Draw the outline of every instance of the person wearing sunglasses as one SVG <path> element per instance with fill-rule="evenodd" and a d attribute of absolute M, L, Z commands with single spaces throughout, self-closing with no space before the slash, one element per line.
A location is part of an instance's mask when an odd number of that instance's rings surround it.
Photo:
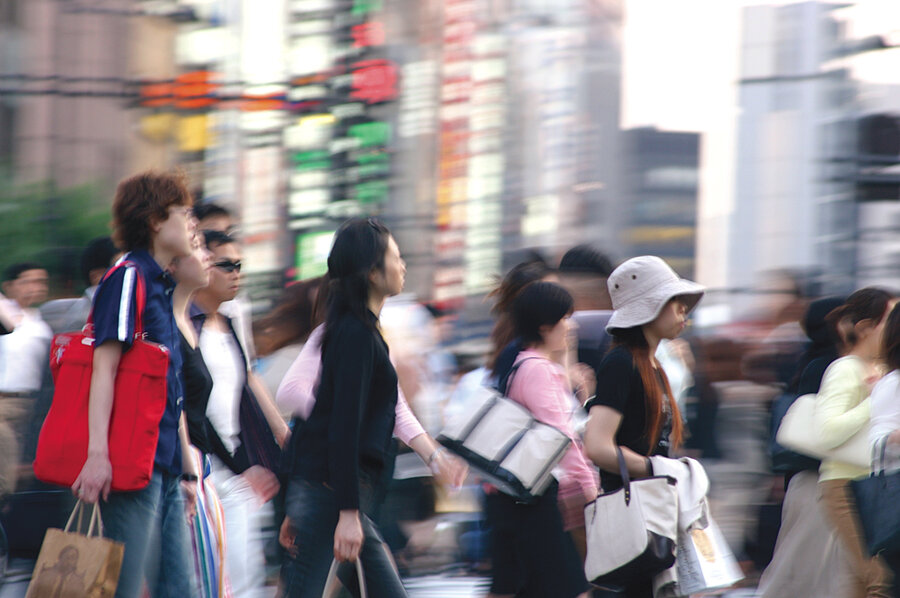
<path fill-rule="evenodd" d="M 221 312 L 220 305 L 235 298 L 240 288 L 241 253 L 236 240 L 225 232 L 204 231 L 206 246 L 212 255 L 208 285 L 196 292 L 191 318 L 198 332 L 200 352 L 212 379 L 213 385 L 203 413 L 192 414 L 188 405 L 188 417 L 204 421 L 203 434 L 192 435 L 192 442 L 202 451 L 210 455 L 211 470 L 210 477 L 221 502 L 224 515 L 226 541 L 225 570 L 235 597 L 256 595 L 265 579 L 263 547 L 257 530 L 252 529 L 254 512 L 278 492 L 278 456 L 289 435 L 288 428 L 268 394 L 249 369 L 249 363 L 231 318 Z"/>

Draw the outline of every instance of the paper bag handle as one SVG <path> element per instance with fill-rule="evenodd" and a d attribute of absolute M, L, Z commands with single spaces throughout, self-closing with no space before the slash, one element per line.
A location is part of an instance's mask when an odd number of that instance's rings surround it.
<path fill-rule="evenodd" d="M 330 598 L 332 591 L 332 587 L 337 579 L 337 570 L 340 563 L 334 559 L 329 570 L 324 590 L 322 596 L 324 598 Z M 361 558 L 357 558 L 355 562 L 360 591 L 360 598 L 368 598 L 368 595 L 365 583 L 363 567 L 361 562 Z"/>
<path fill-rule="evenodd" d="M 99 502 L 93 504 L 93 507 L 86 536 L 89 537 L 93 536 L 96 528 L 96 535 L 103 538 L 103 524 L 100 512 Z M 65 526 L 64 532 L 70 532 L 76 513 L 78 516 L 77 531 L 80 532 L 83 528 L 83 515 L 85 504 L 80 498 L 76 504 Z"/>

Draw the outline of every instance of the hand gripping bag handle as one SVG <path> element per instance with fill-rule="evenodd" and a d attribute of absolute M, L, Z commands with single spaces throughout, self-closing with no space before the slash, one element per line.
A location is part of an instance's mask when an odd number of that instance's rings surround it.
<path fill-rule="evenodd" d="M 103 537 L 103 524 L 100 512 L 99 501 L 94 503 L 89 523 L 88 529 L 85 535 L 88 537 L 92 537 L 96 528 L 96 536 Z M 76 528 L 79 534 L 83 528 L 83 516 L 85 508 L 85 503 L 79 498 L 66 524 L 64 532 L 69 533 L 71 530 L 77 514 L 78 520 Z"/>

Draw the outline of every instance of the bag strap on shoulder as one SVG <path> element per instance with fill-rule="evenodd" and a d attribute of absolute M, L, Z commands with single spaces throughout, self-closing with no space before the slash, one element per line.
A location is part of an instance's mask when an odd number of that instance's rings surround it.
<path fill-rule="evenodd" d="M 525 362 L 531 360 L 540 359 L 537 357 L 527 357 L 519 361 L 515 362 L 506 377 L 506 380 L 502 392 L 504 396 L 508 396 L 509 388 L 510 388 L 515 374 L 518 370 L 521 365 Z"/>
<path fill-rule="evenodd" d="M 143 314 L 146 303 L 146 291 L 143 275 L 135 262 L 128 260 L 123 260 L 109 269 L 102 279 L 101 283 L 106 280 L 116 271 L 124 267 L 129 269 L 134 273 L 135 279 L 136 304 L 135 325 L 135 331 L 134 333 L 136 338 L 143 334 Z M 86 328 L 93 328 L 93 305 L 86 323 Z"/>

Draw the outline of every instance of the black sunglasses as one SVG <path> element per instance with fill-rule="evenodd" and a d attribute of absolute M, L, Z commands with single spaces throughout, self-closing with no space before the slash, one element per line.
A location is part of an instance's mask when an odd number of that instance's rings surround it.
<path fill-rule="evenodd" d="M 240 273 L 242 265 L 241 261 L 222 260 L 214 263 L 213 265 L 227 273 L 237 272 Z"/>

